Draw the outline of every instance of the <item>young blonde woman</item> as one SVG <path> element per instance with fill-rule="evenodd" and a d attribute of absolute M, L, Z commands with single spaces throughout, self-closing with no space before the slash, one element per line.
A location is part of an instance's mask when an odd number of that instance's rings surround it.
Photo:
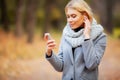
<path fill-rule="evenodd" d="M 63 30 L 63 34 L 62 36 L 60 45 L 58 55 L 55 55 L 53 49 L 54 49 L 56 45 L 55 40 L 51 39 L 48 39 L 47 36 L 44 37 L 46 41 L 47 45 L 46 56 L 46 58 L 57 71 L 62 72 L 63 72 L 62 79 L 63 80 L 98 80 L 98 67 L 101 60 L 103 56 L 106 46 L 106 36 L 104 32 L 103 33 L 103 28 L 101 25 L 97 24 L 96 20 L 93 17 L 92 11 L 91 10 L 87 3 L 83 0 L 72 0 L 66 5 L 65 9 L 65 13 L 67 17 L 67 23 L 64 29 Z"/>

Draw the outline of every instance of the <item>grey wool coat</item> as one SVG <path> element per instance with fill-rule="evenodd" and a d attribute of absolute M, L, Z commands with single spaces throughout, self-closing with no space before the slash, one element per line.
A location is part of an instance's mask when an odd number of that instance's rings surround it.
<path fill-rule="evenodd" d="M 73 55 L 72 46 L 65 40 L 64 36 L 62 37 L 60 46 L 58 55 L 55 55 L 53 51 L 51 57 L 46 57 L 47 59 L 56 70 L 60 72 L 63 72 L 62 79 L 63 80 L 98 80 L 98 66 L 104 53 L 106 45 L 106 35 L 103 33 L 101 33 L 96 39 L 92 40 L 91 39 L 83 42 L 79 47 L 75 48 L 74 53 L 74 57 Z"/>

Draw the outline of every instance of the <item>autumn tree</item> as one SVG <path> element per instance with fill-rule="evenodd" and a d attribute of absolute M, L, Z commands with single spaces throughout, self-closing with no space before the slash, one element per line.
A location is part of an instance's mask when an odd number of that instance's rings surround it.
<path fill-rule="evenodd" d="M 9 25 L 8 27 L 9 24 L 9 20 L 8 22 L 9 18 L 8 20 L 7 9 L 6 0 L 0 0 L 1 13 L 1 22 L 3 26 L 3 28 L 7 33 L 9 30 Z"/>
<path fill-rule="evenodd" d="M 26 13 L 26 25 L 28 36 L 28 43 L 32 43 L 34 36 L 34 31 L 36 24 L 36 12 L 37 8 L 38 0 L 27 0 Z"/>
<path fill-rule="evenodd" d="M 16 3 L 16 11 L 15 9 L 16 14 L 15 27 L 15 33 L 16 37 L 21 37 L 22 36 L 23 28 L 22 30 L 23 24 L 23 14 L 24 4 L 24 0 L 17 0 Z"/>
<path fill-rule="evenodd" d="M 42 33 L 44 36 L 44 33 L 49 32 L 50 28 L 50 17 L 51 9 L 52 1 L 50 0 L 45 0 L 44 8 L 45 14 L 44 22 L 43 33 Z"/>
<path fill-rule="evenodd" d="M 108 32 L 108 33 L 112 34 L 114 25 L 113 24 L 113 14 L 114 4 L 113 0 L 91 0 L 91 4 L 93 11 L 94 11 L 99 15 L 100 21 L 100 22 L 105 28 Z"/>

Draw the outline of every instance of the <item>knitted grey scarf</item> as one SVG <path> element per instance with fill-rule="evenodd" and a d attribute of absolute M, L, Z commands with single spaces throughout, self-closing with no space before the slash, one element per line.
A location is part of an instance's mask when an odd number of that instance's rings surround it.
<path fill-rule="evenodd" d="M 75 32 L 71 29 L 69 24 L 67 22 L 67 24 L 64 29 L 63 32 L 63 37 L 64 35 L 66 42 L 67 40 L 68 44 L 69 42 L 72 47 L 77 47 L 83 43 L 84 42 L 84 38 L 83 31 L 84 33 L 84 28 L 77 32 Z M 103 31 L 103 27 L 101 25 L 97 24 L 96 20 L 94 18 L 93 21 L 91 25 L 92 26 L 91 29 L 90 38 L 93 40 L 97 38 L 97 36 L 99 36 Z"/>

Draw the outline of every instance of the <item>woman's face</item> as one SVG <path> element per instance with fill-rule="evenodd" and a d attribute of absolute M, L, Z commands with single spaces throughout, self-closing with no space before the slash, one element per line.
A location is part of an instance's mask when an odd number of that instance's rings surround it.
<path fill-rule="evenodd" d="M 67 21 L 70 25 L 71 29 L 75 29 L 79 27 L 83 24 L 84 17 L 81 13 L 74 9 L 70 8 L 68 8 L 66 12 L 67 20 Z"/>

